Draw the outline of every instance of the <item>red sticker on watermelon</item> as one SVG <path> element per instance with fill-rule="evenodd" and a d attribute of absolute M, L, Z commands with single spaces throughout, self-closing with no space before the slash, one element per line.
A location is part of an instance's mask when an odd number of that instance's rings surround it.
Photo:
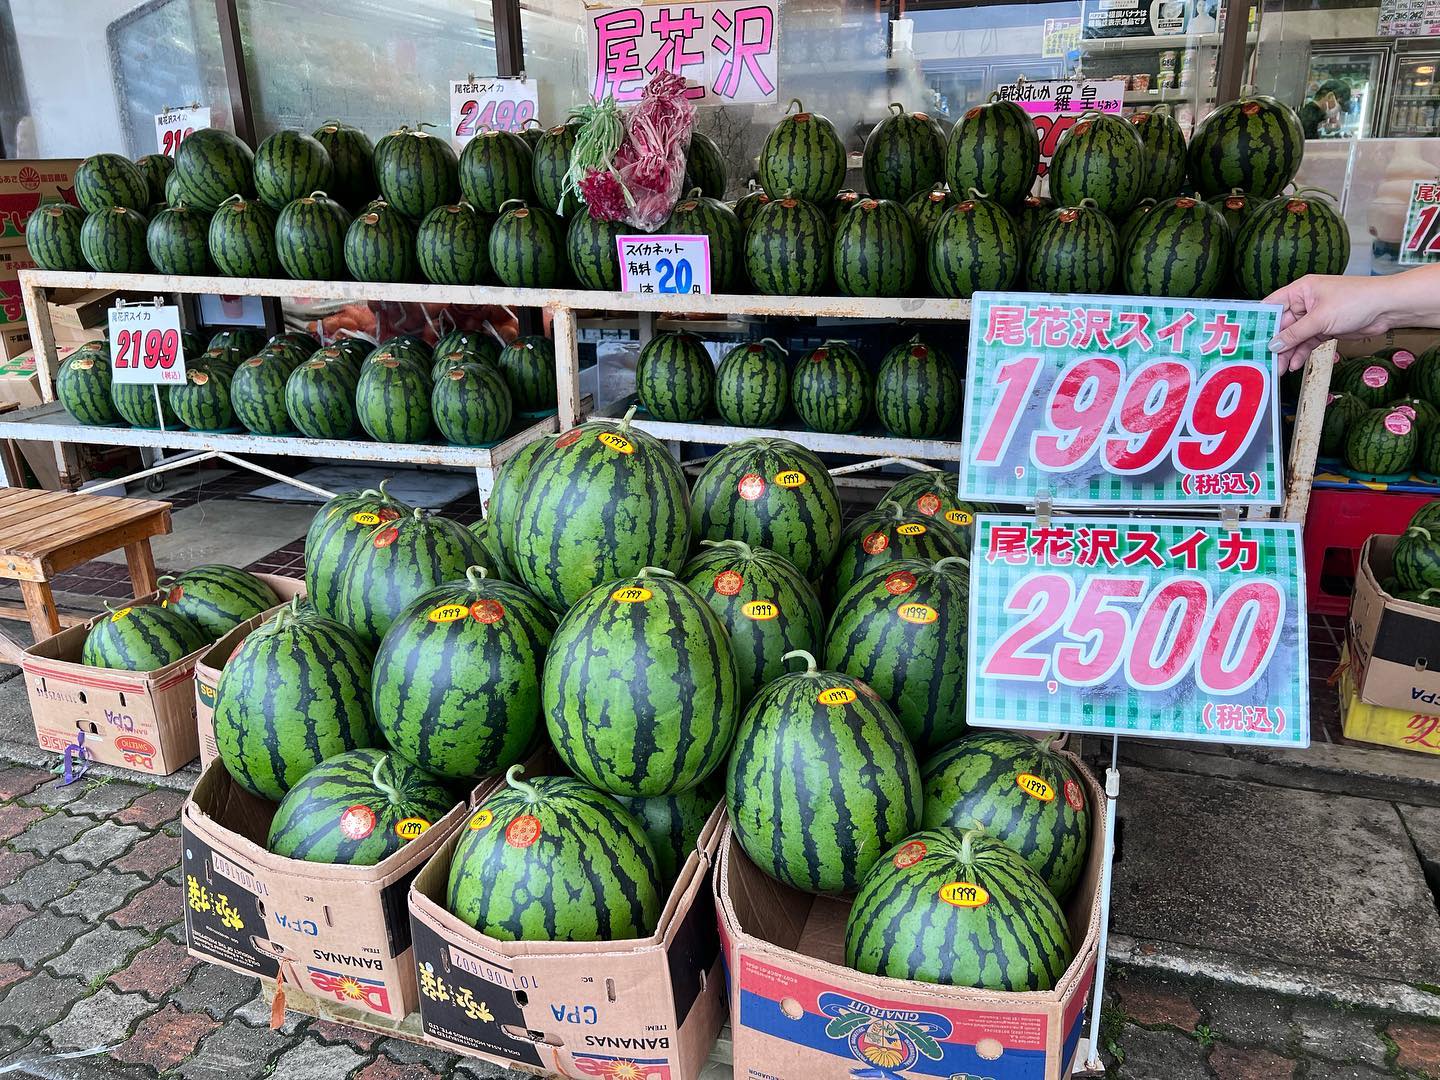
<path fill-rule="evenodd" d="M 905 595 L 916 587 L 916 579 L 913 574 L 907 571 L 897 571 L 887 576 L 884 583 L 887 591 L 894 595 Z"/>
<path fill-rule="evenodd" d="M 1371 388 L 1381 388 L 1388 384 L 1389 378 L 1388 370 L 1380 365 L 1371 365 L 1365 369 L 1362 375 L 1362 381 Z"/>
<path fill-rule="evenodd" d="M 1400 349 L 1395 351 L 1391 357 L 1392 363 L 1402 370 L 1406 369 L 1412 365 L 1416 359 L 1414 353 L 1408 350 Z"/>
<path fill-rule="evenodd" d="M 919 840 L 913 840 L 906 843 L 897 851 L 892 860 L 894 867 L 902 870 L 914 865 L 923 859 L 927 853 L 927 848 L 924 842 Z"/>
<path fill-rule="evenodd" d="M 340 820 L 340 830 L 345 837 L 351 840 L 363 840 L 372 834 L 376 825 L 376 815 L 370 807 L 356 804 L 343 811 Z"/>
<path fill-rule="evenodd" d="M 713 584 L 713 589 L 718 595 L 733 596 L 738 594 L 743 586 L 744 580 L 741 574 L 733 570 L 725 570 L 716 575 Z"/>
<path fill-rule="evenodd" d="M 394 543 L 398 538 L 399 532 L 397 527 L 392 526 L 383 530 L 376 535 L 373 541 L 373 546 L 377 549 L 382 549 L 387 547 Z"/>
<path fill-rule="evenodd" d="M 1411 420 L 1396 409 L 1388 414 L 1383 422 L 1387 430 L 1396 435 L 1409 435 L 1412 425 Z"/>
<path fill-rule="evenodd" d="M 171 588 L 168 594 L 167 603 L 172 604 L 177 603 L 183 598 L 183 586 L 176 585 Z"/>
<path fill-rule="evenodd" d="M 497 623 L 503 619 L 505 612 L 503 604 L 496 600 L 487 598 L 475 601 L 470 608 L 470 615 L 474 620 L 483 624 L 492 624 Z"/>
<path fill-rule="evenodd" d="M 862 542 L 862 550 L 868 554 L 874 555 L 882 552 L 888 548 L 890 542 L 887 534 L 876 532 L 865 536 Z"/>
<path fill-rule="evenodd" d="M 926 493 L 917 500 L 916 507 L 923 514 L 927 516 L 933 516 L 938 513 L 942 505 L 941 499 L 933 493 Z"/>
<path fill-rule="evenodd" d="M 505 831 L 505 840 L 508 845 L 518 848 L 526 848 L 534 844 L 540 836 L 542 831 L 541 821 L 530 815 L 523 815 L 514 819 L 507 827 Z"/>
<path fill-rule="evenodd" d="M 582 437 L 583 431 L 579 428 L 573 428 L 562 435 L 555 441 L 555 447 L 562 448 L 572 445 Z"/>
<path fill-rule="evenodd" d="M 1084 810 L 1085 804 L 1083 792 L 1078 782 L 1074 780 L 1066 780 L 1063 786 L 1065 800 L 1072 810 L 1079 812 Z"/>
<path fill-rule="evenodd" d="M 763 496 L 766 486 L 764 478 L 758 474 L 752 473 L 746 473 L 739 481 L 737 485 L 737 491 L 741 499 L 747 501 L 753 501 Z"/>

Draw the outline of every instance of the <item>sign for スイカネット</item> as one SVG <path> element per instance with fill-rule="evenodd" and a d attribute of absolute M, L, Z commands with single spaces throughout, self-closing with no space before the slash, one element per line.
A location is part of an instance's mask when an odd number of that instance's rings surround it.
<path fill-rule="evenodd" d="M 971 559 L 967 720 L 975 727 L 1091 731 L 1134 736 L 1303 747 L 1309 744 L 1308 651 L 1304 608 L 1304 569 L 1298 524 L 1276 522 L 1057 517 L 1042 523 L 1031 516 L 979 515 Z"/>
<path fill-rule="evenodd" d="M 616 240 L 622 292 L 653 294 L 710 294 L 711 288 L 709 237 L 705 235 L 677 234 L 636 234 L 619 236 Z"/>
<path fill-rule="evenodd" d="M 1278 330 L 1280 307 L 1253 303 L 1016 293 L 981 293 L 973 299 L 962 439 L 966 450 L 960 471 L 960 497 L 984 502 L 1035 503 L 1041 498 L 1072 506 L 1274 506 L 1281 501 L 1280 423 L 1273 360 L 1267 345 Z"/>
<path fill-rule="evenodd" d="M 1440 261 L 1440 179 L 1414 182 L 1398 263 L 1414 265 Z"/>

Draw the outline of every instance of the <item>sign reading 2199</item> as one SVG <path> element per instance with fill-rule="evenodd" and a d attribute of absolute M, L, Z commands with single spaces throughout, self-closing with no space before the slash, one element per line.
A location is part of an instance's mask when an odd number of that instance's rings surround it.
<path fill-rule="evenodd" d="M 981 293 L 973 299 L 963 437 L 967 452 L 960 474 L 960 497 L 983 502 L 1033 503 L 1042 497 L 1069 506 L 1275 506 L 1281 502 L 1280 418 L 1273 357 L 1267 346 L 1279 328 L 1280 307 L 1256 303 L 1014 293 Z"/>

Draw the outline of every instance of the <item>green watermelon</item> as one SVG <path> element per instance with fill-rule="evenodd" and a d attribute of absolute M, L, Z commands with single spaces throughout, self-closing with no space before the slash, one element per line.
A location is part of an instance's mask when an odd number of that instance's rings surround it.
<path fill-rule="evenodd" d="M 1345 437 L 1345 461 L 1350 468 L 1366 476 L 1398 476 L 1409 473 L 1419 446 L 1419 431 L 1411 418 L 1389 406 L 1369 410 L 1351 425 Z"/>
<path fill-rule="evenodd" d="M 324 147 L 332 164 L 333 178 L 327 190 L 330 195 L 348 209 L 354 210 L 373 198 L 377 190 L 373 162 L 374 148 L 368 136 L 359 129 L 336 120 L 328 120 L 313 132 L 311 136 Z"/>
<path fill-rule="evenodd" d="M 736 656 L 725 626 L 703 599 L 666 570 L 644 566 L 637 575 L 610 580 L 580 599 L 561 620 L 550 646 L 542 677 L 542 704 L 555 753 L 571 772 L 603 791 L 645 797 L 674 794 L 696 786 L 725 762 L 741 707 Z"/>
<path fill-rule="evenodd" d="M 1431 477 L 1440 475 L 1440 424 L 1436 424 L 1426 429 L 1422 429 L 1417 453 L 1416 468 Z M 1426 508 L 1422 508 L 1416 515 L 1423 513 Z M 1429 521 L 1422 521 L 1421 524 L 1429 524 Z M 1412 519 L 1412 524 L 1418 523 Z"/>
<path fill-rule="evenodd" d="M 654 336 L 642 349 L 637 360 L 635 378 L 637 398 L 651 416 L 661 421 L 682 422 L 698 420 L 709 413 L 714 396 L 715 368 L 702 339 L 685 332 L 664 332 Z"/>
<path fill-rule="evenodd" d="M 736 656 L 742 705 L 752 699 L 763 686 L 786 673 L 781 656 L 796 649 L 818 652 L 823 640 L 823 613 L 813 588 L 792 563 L 766 548 L 753 548 L 739 540 L 700 541 L 704 549 L 681 569 L 680 580 L 708 603 L 728 632 Z"/>
<path fill-rule="evenodd" d="M 175 577 L 160 579 L 160 586 L 167 592 L 163 605 L 191 619 L 212 641 L 220 638 L 241 623 L 279 604 L 280 600 L 270 586 L 253 574 L 235 567 L 222 564 L 207 564 L 192 568 Z"/>
<path fill-rule="evenodd" d="M 551 610 L 564 611 L 597 585 L 632 575 L 647 566 L 680 569 L 689 550 L 690 506 L 684 474 L 666 446 L 653 437 L 629 425 L 633 409 L 619 422 L 590 422 L 558 436 L 535 459 L 515 513 L 513 544 L 508 550 L 516 574 Z"/>
<path fill-rule="evenodd" d="M 1319 455 L 1334 458 L 1341 455 L 1349 428 L 1368 411 L 1369 406 L 1354 395 L 1341 392 L 1329 395 L 1322 425 L 1319 444 Z"/>
<path fill-rule="evenodd" d="M 285 794 L 271 822 L 266 847 L 282 857 L 320 863 L 372 867 L 400 850 L 454 808 L 455 800 L 436 779 L 393 753 L 379 749 L 365 748 L 343 752 L 317 765 Z"/>
<path fill-rule="evenodd" d="M 1181 195 L 1185 183 L 1187 162 L 1187 149 L 1183 129 L 1170 113 L 1169 107 L 1163 105 L 1149 111 L 1134 113 L 1129 120 L 1138 133 L 1144 150 L 1145 166 L 1141 195 L 1160 202 Z"/>
<path fill-rule="evenodd" d="M 832 597 L 840 602 L 861 578 L 878 568 L 898 560 L 911 559 L 934 561 L 963 553 L 950 530 L 939 526 L 927 515 L 910 513 L 897 504 L 882 501 L 877 507 L 853 519 L 841 537 L 837 555 L 831 569 Z"/>
<path fill-rule="evenodd" d="M 705 235 L 709 241 L 711 292 L 727 292 L 733 289 L 740 262 L 740 245 L 742 236 L 738 219 L 730 209 L 718 200 L 700 194 L 700 190 L 697 186 L 684 198 L 679 200 L 661 232 L 680 235 Z"/>
<path fill-rule="evenodd" d="M 917 286 L 923 286 L 928 280 L 927 273 L 931 241 L 936 227 L 947 210 L 956 204 L 956 200 L 942 182 L 911 197 L 904 205 L 910 215 L 916 242 L 917 262 Z"/>
<path fill-rule="evenodd" d="M 159 272 L 172 275 L 197 276 L 213 272 L 208 243 L 210 215 L 183 205 L 159 211 L 149 223 L 146 234 L 146 247 L 149 258 Z"/>
<path fill-rule="evenodd" d="M 1207 298 L 1216 295 L 1228 272 L 1230 238 L 1229 229 L 1221 215 L 1206 203 L 1185 195 L 1159 203 L 1134 230 L 1122 254 L 1121 287 L 1128 295 Z"/>
<path fill-rule="evenodd" d="M 345 333 L 337 337 L 331 342 L 332 347 L 339 349 L 356 366 L 357 374 L 359 366 L 375 347 L 373 343 L 366 338 Z"/>
<path fill-rule="evenodd" d="M 1430 524 L 1412 524 L 1395 542 L 1392 558 L 1393 573 L 1400 589 L 1409 592 L 1420 592 L 1440 586 L 1440 529 L 1436 529 Z"/>
<path fill-rule="evenodd" d="M 1051 193 L 1062 205 L 1077 206 L 1090 199 L 1106 214 L 1119 217 L 1129 212 L 1142 195 L 1147 176 L 1145 149 L 1136 128 L 1118 115 L 1087 113 L 1061 136 L 1054 153 L 1048 173 Z"/>
<path fill-rule="evenodd" d="M 264 334 L 260 330 L 245 328 L 233 328 L 216 332 L 208 342 L 207 349 L 225 348 L 237 350 L 241 357 L 256 353 L 265 345 Z"/>
<path fill-rule="evenodd" d="M 617 803 L 632 814 L 640 824 L 652 846 L 657 860 L 657 870 L 662 888 L 675 881 L 689 856 L 696 848 L 701 832 L 723 796 L 723 781 L 717 773 L 693 789 L 673 795 L 649 797 L 612 796 Z"/>
<path fill-rule="evenodd" d="M 281 130 L 267 137 L 256 149 L 253 165 L 253 175 L 256 193 L 263 203 L 278 212 L 294 201 L 316 192 L 326 192 L 334 181 L 334 169 L 325 147 L 313 137 L 297 131 Z"/>
<path fill-rule="evenodd" d="M 715 374 L 714 402 L 716 410 L 725 422 L 736 426 L 769 427 L 779 420 L 788 404 L 790 375 L 786 361 L 787 353 L 773 338 L 737 344 L 723 358 Z"/>
<path fill-rule="evenodd" d="M 532 148 L 531 186 L 537 202 L 553 213 L 566 216 L 576 213 L 578 207 L 574 198 L 567 199 L 564 192 L 566 176 L 570 167 L 571 155 L 581 126 L 576 123 L 568 123 L 550 128 L 539 135 Z"/>
<path fill-rule="evenodd" d="M 742 243 L 752 221 L 759 210 L 770 202 L 770 197 L 751 180 L 747 192 L 735 201 L 732 208 L 740 224 Z"/>
<path fill-rule="evenodd" d="M 975 189 L 1004 207 L 1016 206 L 1029 194 L 1036 178 L 1040 155 L 1040 142 L 1035 123 L 1027 112 L 1014 102 L 997 100 L 970 108 L 955 125 L 949 136 L 945 161 L 945 177 L 952 193 L 963 194 Z"/>
<path fill-rule="evenodd" d="M 91 215 L 113 207 L 124 207 L 141 211 L 152 203 L 148 179 L 135 164 L 119 154 L 102 153 L 87 157 L 75 170 L 73 185 L 80 206 Z"/>
<path fill-rule="evenodd" d="M 1042 292 L 1095 294 L 1107 292 L 1116 276 L 1119 262 L 1118 240 L 1115 229 L 1106 215 L 1093 205 L 1058 208 L 1048 214 L 1038 227 L 1028 244 L 1025 267 L 1025 283 L 1030 290 Z"/>
<path fill-rule="evenodd" d="M 26 245 L 31 258 L 39 269 L 69 271 L 86 269 L 86 263 L 81 244 L 82 231 L 87 215 L 79 208 L 65 201 L 41 206 L 31 214 L 27 222 L 25 232 Z"/>
<path fill-rule="evenodd" d="M 687 192 L 698 187 L 704 197 L 716 200 L 724 198 L 727 185 L 725 159 L 719 147 L 711 137 L 697 130 L 692 131 L 686 157 L 686 166 L 682 187 Z"/>
<path fill-rule="evenodd" d="M 432 384 L 427 371 L 392 356 L 366 362 L 357 384 L 355 398 L 356 413 L 362 427 L 375 440 L 388 443 L 421 443 L 428 439 L 433 429 L 429 398 Z"/>
<path fill-rule="evenodd" d="M 174 172 L 174 160 L 165 154 L 155 153 L 137 158 L 134 163 L 146 179 L 148 188 L 147 205 L 163 204 L 167 202 L 166 197 L 167 183 Z"/>
<path fill-rule="evenodd" d="M 565 240 L 563 223 L 557 216 L 542 208 L 533 208 L 517 201 L 502 209 L 489 237 L 489 256 L 495 275 L 502 284 L 510 287 L 541 288 L 555 287 L 562 283 L 565 266 Z"/>
<path fill-rule="evenodd" d="M 959 477 L 957 472 L 926 468 L 911 474 L 896 482 L 885 495 L 884 501 L 900 505 L 910 517 L 918 514 L 933 521 L 937 528 L 948 528 L 962 555 L 969 555 L 973 539 L 975 514 L 984 508 L 960 500 L 958 496 Z"/>
<path fill-rule="evenodd" d="M 571 273 L 581 288 L 616 292 L 620 284 L 620 267 L 616 240 L 621 235 L 625 235 L 631 226 L 622 221 L 601 221 L 594 218 L 587 211 L 576 211 L 569 220 L 565 248 Z"/>
<path fill-rule="evenodd" d="M 69 356 L 60 364 L 55 380 L 55 395 L 68 413 L 80 424 L 99 426 L 113 425 L 122 421 L 111 397 L 112 371 L 108 355 L 103 352 L 82 348 Z"/>
<path fill-rule="evenodd" d="M 219 272 L 227 276 L 260 278 L 277 277 L 281 269 L 275 242 L 276 214 L 264 204 L 238 196 L 231 196 L 224 201 L 212 216 L 207 235 L 211 257 Z"/>
<path fill-rule="evenodd" d="M 509 388 L 517 410 L 524 412 L 545 412 L 555 409 L 557 403 L 555 350 L 552 342 L 542 335 L 528 335 L 517 339 L 500 351 L 495 363 Z"/>
<path fill-rule="evenodd" d="M 1290 106 L 1272 97 L 1253 96 L 1225 102 L 1206 115 L 1196 128 L 1189 142 L 1188 163 L 1190 179 L 1202 197 L 1210 198 L 1238 189 L 1260 199 L 1270 199 L 1280 194 L 1298 172 L 1304 152 L 1304 132 L 1298 116 Z"/>
<path fill-rule="evenodd" d="M 847 214 L 868 196 L 853 189 L 844 188 L 833 197 L 829 204 L 827 217 L 833 234 Z M 824 203 L 820 208 L 825 209 Z"/>
<path fill-rule="evenodd" d="M 500 129 L 480 132 L 466 144 L 459 158 L 459 183 L 463 198 L 482 213 L 496 214 L 504 204 L 512 200 L 526 201 L 533 198 L 532 179 L 533 155 L 528 144 L 517 135 Z"/>
<path fill-rule="evenodd" d="M 366 357 L 366 362 L 387 359 L 394 359 L 413 368 L 428 377 L 430 373 L 433 353 L 420 336 L 413 334 L 402 334 L 384 341 Z"/>
<path fill-rule="evenodd" d="M 225 663 L 217 685 L 214 721 L 217 750 L 229 774 L 242 788 L 275 802 L 316 766 L 342 752 L 376 744 L 379 739 L 369 712 L 371 655 L 347 628 L 301 607 L 298 598 L 247 637 Z"/>
<path fill-rule="evenodd" d="M 820 295 L 830 280 L 833 240 L 831 227 L 824 214 L 813 204 L 785 195 L 767 203 L 756 212 L 744 238 L 745 265 L 747 276 L 760 293 L 775 295 Z"/>
<path fill-rule="evenodd" d="M 511 581 L 513 574 L 509 569 L 508 562 L 504 555 L 499 539 L 495 534 L 492 523 L 486 519 L 481 519 L 471 523 L 467 527 L 480 543 L 485 555 L 481 564 L 477 569 L 488 572 L 494 579 L 502 581 Z"/>
<path fill-rule="evenodd" d="M 929 283 L 939 296 L 968 299 L 977 291 L 1007 290 L 1017 280 L 1022 265 L 1023 243 L 1014 220 L 1002 205 L 988 198 L 971 197 L 945 210 L 931 232 L 926 257 Z"/>
<path fill-rule="evenodd" d="M 935 347 L 921 342 L 918 334 L 908 342 L 895 346 L 884 357 L 877 375 L 875 389 L 875 412 L 882 426 L 891 434 L 912 438 L 934 438 L 951 431 L 958 420 L 960 408 L 960 381 L 953 363 L 945 353 Z"/>
<path fill-rule="evenodd" d="M 232 133 L 213 128 L 196 130 L 183 139 L 176 150 L 174 178 L 177 192 L 186 204 L 200 211 L 212 213 L 229 197 L 237 195 L 247 198 L 254 193 L 253 174 L 254 154 L 248 146 Z"/>
<path fill-rule="evenodd" d="M 901 103 L 890 103 L 891 114 L 875 125 L 866 140 L 863 152 L 863 171 L 867 190 L 874 198 L 904 202 L 916 194 L 929 191 L 936 182 L 943 180 L 946 143 L 944 135 L 936 121 L 924 112 L 907 113 Z"/>
<path fill-rule="evenodd" d="M 459 195 L 458 166 L 456 154 L 445 137 L 433 136 L 424 131 L 402 128 L 383 137 L 374 149 L 373 158 L 375 175 L 382 199 L 400 213 L 416 222 L 437 206 L 454 203 Z"/>
<path fill-rule="evenodd" d="M 1367 356 L 1347 361 L 1332 380 L 1337 391 L 1352 396 L 1369 408 L 1379 408 L 1403 396 L 1403 380 L 1399 371 L 1391 361 L 1379 356 Z"/>
<path fill-rule="evenodd" d="M 461 831 L 450 869 L 445 906 L 460 919 L 487 936 L 503 940 L 610 941 L 646 937 L 654 931 L 662 910 L 663 886 L 657 871 L 657 857 L 638 820 L 608 796 L 571 777 L 552 776 L 518 780 L 519 765 L 507 771 L 507 786 L 489 795 Z"/>
<path fill-rule="evenodd" d="M 813 654 L 800 649 L 782 658 L 802 657 L 808 670 L 785 675 L 769 683 L 751 703 L 742 720 L 726 775 L 726 800 L 734 835 L 747 855 L 761 870 L 791 887 L 813 893 L 843 893 L 855 890 L 885 849 L 912 833 L 919 825 L 922 808 L 921 778 L 914 753 L 893 713 L 867 685 L 841 673 L 818 670 Z"/>
<path fill-rule="evenodd" d="M 506 570 L 512 569 L 509 554 L 514 544 L 518 507 L 527 487 L 531 470 L 540 456 L 549 446 L 555 436 L 546 436 L 525 444 L 495 470 L 494 479 L 488 503 L 485 508 L 486 520 L 492 525 L 495 542 L 505 555 Z"/>
<path fill-rule="evenodd" d="M 1131 238 L 1144 220 L 1156 206 L 1155 200 L 1148 198 L 1142 198 L 1121 221 L 1117 230 L 1118 249 L 1123 257 L 1129 250 Z"/>
<path fill-rule="evenodd" d="M 1232 233 L 1232 238 L 1238 235 L 1242 227 L 1251 215 L 1264 204 L 1265 200 L 1253 197 L 1237 188 L 1225 194 L 1214 196 L 1207 200 L 1224 218 Z"/>
<path fill-rule="evenodd" d="M 1235 240 L 1234 271 L 1237 283 L 1246 297 L 1259 300 L 1307 274 L 1342 274 L 1349 260 L 1350 238 L 1347 224 L 1326 197 L 1300 197 L 1275 199 L 1256 210 L 1245 222 Z"/>
<path fill-rule="evenodd" d="M 845 341 L 828 340 L 797 364 L 792 377 L 791 397 L 800 418 L 812 430 L 835 433 L 855 431 L 868 412 L 871 398 L 871 377 L 858 353 Z"/>
<path fill-rule="evenodd" d="M 844 143 L 831 122 L 823 116 L 805 111 L 797 99 L 790 104 L 799 111 L 786 115 L 768 135 L 760 151 L 758 172 L 761 186 L 768 192 L 783 199 L 798 199 L 814 204 L 822 203 L 834 196 L 843 185 L 847 166 L 847 155 Z"/>
<path fill-rule="evenodd" d="M 82 647 L 80 663 L 92 667 L 143 672 L 161 669 L 207 646 L 210 642 L 203 630 L 184 614 L 156 604 L 137 604 L 118 609 L 98 618 L 88 632 Z"/>
<path fill-rule="evenodd" d="M 459 285 L 483 284 L 491 275 L 488 247 L 492 218 L 478 212 L 468 203 L 436 207 L 420 222 L 415 239 L 417 260 L 420 270 L 426 279 L 436 284 Z"/>
<path fill-rule="evenodd" d="M 726 445 L 705 464 L 696 480 L 691 506 L 691 528 L 697 540 L 741 540 L 753 548 L 769 549 L 792 563 L 807 580 L 815 581 L 827 568 L 838 547 L 841 530 L 841 508 L 834 481 L 816 454 L 785 439 L 753 438 Z"/>
<path fill-rule="evenodd" d="M 522 760 L 533 749 L 541 730 L 540 676 L 555 626 L 555 616 L 523 587 L 488 577 L 483 567 L 472 566 L 462 575 L 414 598 L 397 616 L 378 646 L 373 673 L 373 714 L 386 742 L 405 758 L 431 773 L 454 780 L 470 780 L 495 774 Z"/>
<path fill-rule="evenodd" d="M 378 200 L 369 204 L 350 224 L 345 234 L 343 249 L 345 265 L 356 280 L 405 282 L 415 278 L 415 258 L 416 236 L 414 226 L 396 206 Z"/>
<path fill-rule="evenodd" d="M 296 279 L 325 281 L 343 279 L 346 268 L 344 257 L 345 237 L 353 220 L 343 206 L 320 191 L 289 202 L 279 213 L 275 228 L 275 243 L 278 260 L 288 275 Z"/>
<path fill-rule="evenodd" d="M 165 183 L 165 202 L 168 207 L 173 207 L 184 204 L 186 200 L 186 196 L 183 191 L 178 173 L 172 171 Z"/>
<path fill-rule="evenodd" d="M 910 216 L 899 202 L 866 198 L 844 217 L 834 233 L 832 265 L 835 282 L 841 294 L 852 296 L 908 296 L 917 271 L 915 232 Z"/>
<path fill-rule="evenodd" d="M 389 496 L 385 489 L 389 481 L 382 481 L 377 489 L 339 494 L 326 502 L 312 519 L 305 540 L 306 592 L 310 602 L 319 614 L 332 619 L 339 619 L 343 573 L 360 549 L 370 543 L 377 526 L 394 521 L 411 512 L 411 508 Z"/>
<path fill-rule="evenodd" d="M 845 964 L 860 971 L 892 978 L 1008 992 L 1050 990 L 1060 981 L 1073 955 L 1065 915 L 1038 875 L 1009 847 L 980 830 L 926 829 L 887 850 L 864 881 L 847 918 L 845 941 Z"/>
<path fill-rule="evenodd" d="M 459 353 L 465 357 L 464 362 L 489 364 L 495 366 L 498 362 L 502 346 L 488 330 L 482 329 L 454 329 L 437 340 L 431 355 L 437 360 L 446 355 Z"/>
<path fill-rule="evenodd" d="M 1403 397 L 1396 400 L 1390 404 L 1393 411 L 1399 411 L 1416 423 L 1422 443 L 1432 428 L 1440 424 L 1440 410 L 1427 401 L 1419 398 Z"/>
<path fill-rule="evenodd" d="M 163 388 L 150 384 L 112 382 L 110 390 L 113 406 L 122 419 L 134 427 L 153 430 L 161 428 L 162 416 L 164 429 L 175 430 L 180 424 Z M 157 388 L 160 404 L 157 411 Z"/>
<path fill-rule="evenodd" d="M 464 446 L 490 446 L 499 441 L 509 429 L 514 408 L 511 392 L 502 376 L 491 365 L 461 364 L 451 368 L 433 383 L 430 400 L 430 408 L 436 427 L 449 443 Z"/>
<path fill-rule="evenodd" d="M 117 206 L 90 213 L 82 224 L 80 232 L 80 247 L 84 260 L 93 269 L 102 273 L 142 273 L 148 269 L 149 263 L 146 247 L 147 219 L 137 210 Z"/>
<path fill-rule="evenodd" d="M 1057 207 L 1051 198 L 1031 195 L 1022 200 L 1013 218 L 1017 228 L 1023 252 L 1028 250 L 1031 239 L 1044 219 Z"/>
<path fill-rule="evenodd" d="M 289 433 L 292 429 L 286 408 L 285 393 L 287 380 L 298 364 L 285 354 L 277 351 L 259 354 L 243 362 L 236 371 L 231 382 L 231 404 L 236 417 L 243 426 L 254 434 L 277 435 Z"/>
<path fill-rule="evenodd" d="M 332 362 L 322 358 L 309 360 L 293 369 L 286 382 L 284 395 L 286 412 L 293 427 L 307 437 L 317 439 L 350 439 L 359 425 L 354 402 L 358 379 L 353 370 L 344 362 Z"/>
<path fill-rule="evenodd" d="M 215 432 L 223 431 L 236 427 L 236 420 L 230 398 L 230 391 L 234 368 L 222 363 L 191 362 L 187 366 L 185 383 L 166 387 L 169 406 L 180 423 L 196 431 Z"/>

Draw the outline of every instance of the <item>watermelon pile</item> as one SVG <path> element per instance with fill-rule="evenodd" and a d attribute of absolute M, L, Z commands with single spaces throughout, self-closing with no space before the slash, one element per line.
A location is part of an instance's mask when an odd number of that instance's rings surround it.
<path fill-rule="evenodd" d="M 1362 480 L 1397 480 L 1415 474 L 1433 482 L 1440 478 L 1440 370 L 1440 347 L 1433 347 L 1417 356 L 1406 348 L 1390 347 L 1371 354 L 1336 361 L 1320 434 L 1320 456 L 1346 474 Z"/>

